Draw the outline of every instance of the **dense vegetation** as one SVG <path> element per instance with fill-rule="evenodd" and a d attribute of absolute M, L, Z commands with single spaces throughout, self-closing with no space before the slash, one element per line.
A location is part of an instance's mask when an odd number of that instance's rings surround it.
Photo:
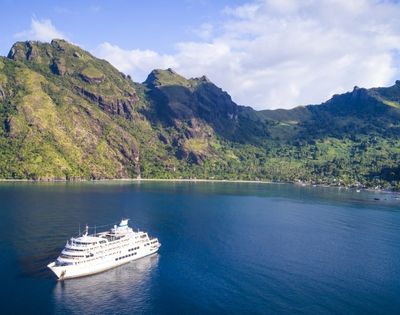
<path fill-rule="evenodd" d="M 0 178 L 23 179 L 91 179 L 114 178 L 182 178 L 265 180 L 356 186 L 379 187 L 400 189 L 400 82 L 389 88 L 361 89 L 356 87 L 352 92 L 335 96 L 325 104 L 300 107 L 290 110 L 257 111 L 234 103 L 228 95 L 205 77 L 187 79 L 170 70 L 154 70 L 142 84 L 136 83 L 103 60 L 99 60 L 83 50 L 62 40 L 53 40 L 50 44 L 37 42 L 21 42 L 14 44 L 7 58 L 0 56 Z"/>

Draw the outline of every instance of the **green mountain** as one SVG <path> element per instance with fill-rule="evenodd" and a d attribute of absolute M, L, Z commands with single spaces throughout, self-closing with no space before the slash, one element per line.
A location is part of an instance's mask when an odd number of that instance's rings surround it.
<path fill-rule="evenodd" d="M 302 181 L 313 183 L 376 186 L 400 188 L 400 81 L 391 87 L 368 89 L 356 88 L 351 92 L 335 96 L 325 103 L 286 110 L 268 110 L 258 111 L 234 103 L 229 95 L 204 77 L 187 79 L 171 70 L 153 70 L 142 84 L 136 83 L 108 63 L 63 40 L 53 40 L 50 44 L 38 42 L 17 42 L 11 49 L 7 57 L 0 57 L 0 177 L 19 179 L 91 179 L 114 178 L 185 178 Z"/>

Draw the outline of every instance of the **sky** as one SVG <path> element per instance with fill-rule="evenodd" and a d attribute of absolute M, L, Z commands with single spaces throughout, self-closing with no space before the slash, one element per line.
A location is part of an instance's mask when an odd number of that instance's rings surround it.
<path fill-rule="evenodd" d="M 187 78 L 205 75 L 214 83 L 229 93 L 236 103 L 259 109 L 290 108 L 300 105 L 317 104 L 329 99 L 332 95 L 352 90 L 354 86 L 364 87 L 389 86 L 400 77 L 400 2 L 392 0 L 200 0 L 138 1 L 134 0 L 94 1 L 22 1 L 0 0 L 1 7 L 0 32 L 0 55 L 6 55 L 14 42 L 25 40 L 50 41 L 54 38 L 63 38 L 87 50 L 97 57 L 105 59 L 137 82 L 143 82 L 151 70 L 171 68 Z"/>

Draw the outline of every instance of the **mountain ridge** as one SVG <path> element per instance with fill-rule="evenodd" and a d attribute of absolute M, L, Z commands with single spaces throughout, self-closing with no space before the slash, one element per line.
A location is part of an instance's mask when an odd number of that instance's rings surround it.
<path fill-rule="evenodd" d="M 54 40 L 49 43 L 31 41 L 14 43 L 7 57 L 0 57 L 0 118 L 3 123 L 0 132 L 0 178 L 56 179 L 149 178 L 257 179 L 366 186 L 398 187 L 400 152 L 400 80 L 390 87 L 366 89 L 355 87 L 353 91 L 338 95 L 319 105 L 309 105 L 286 110 L 282 109 L 257 111 L 249 107 L 236 104 L 228 94 L 205 77 L 186 79 L 171 69 L 152 71 L 144 82 L 138 84 L 104 60 L 99 59 L 82 49 L 63 40 Z"/>

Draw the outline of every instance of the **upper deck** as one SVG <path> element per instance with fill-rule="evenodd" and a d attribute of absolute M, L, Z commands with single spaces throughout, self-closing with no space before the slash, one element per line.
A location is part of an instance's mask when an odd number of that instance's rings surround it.
<path fill-rule="evenodd" d="M 107 231 L 88 235 L 88 227 L 86 227 L 86 233 L 81 236 L 71 238 L 67 243 L 65 249 L 75 251 L 81 251 L 93 249 L 102 245 L 111 245 L 112 243 L 138 237 L 147 237 L 147 233 L 141 232 L 134 232 L 127 224 L 128 220 L 122 220 L 118 226 L 116 225 L 111 229 Z"/>

